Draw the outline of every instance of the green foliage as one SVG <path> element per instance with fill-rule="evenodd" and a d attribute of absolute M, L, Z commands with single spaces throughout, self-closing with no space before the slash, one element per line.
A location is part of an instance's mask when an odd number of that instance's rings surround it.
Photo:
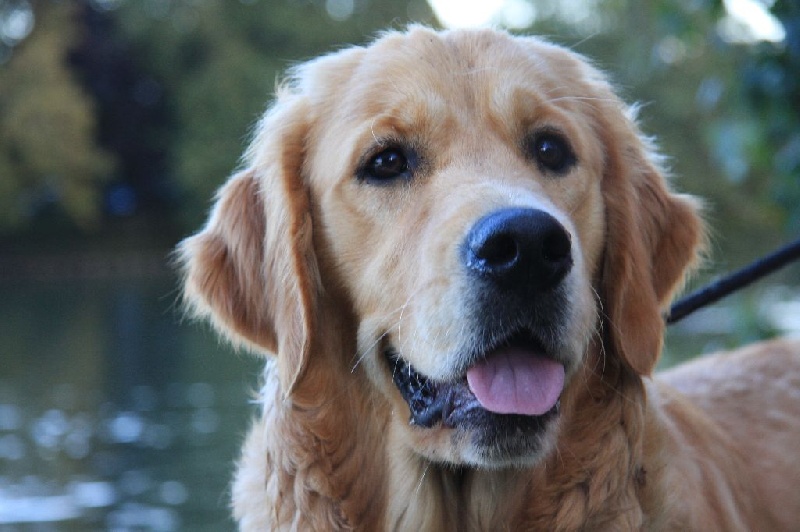
<path fill-rule="evenodd" d="M 93 143 L 96 110 L 63 61 L 87 17 L 75 18 L 75 13 L 98 12 L 113 24 L 111 45 L 125 51 L 140 78 L 154 81 L 166 119 L 156 132 L 130 131 L 128 142 L 164 148 L 140 153 L 165 153 L 166 185 L 174 184 L 181 194 L 172 208 L 187 229 L 200 223 L 215 189 L 236 167 L 250 128 L 270 100 L 276 80 L 292 64 L 345 45 L 365 42 L 377 31 L 412 21 L 435 23 L 425 0 L 238 0 L 84 0 L 73 2 L 37 1 L 35 31 L 14 49 L 10 60 L 0 70 L 0 226 L 25 225 L 38 198 L 53 198 L 75 220 L 87 225 L 98 218 L 104 176 L 113 168 L 111 158 Z M 670 162 L 678 188 L 708 199 L 708 219 L 716 229 L 713 254 L 727 270 L 775 247 L 800 227 L 800 13 L 795 1 L 778 0 L 771 9 L 782 21 L 788 33 L 784 43 L 734 44 L 722 38 L 718 26 L 726 14 L 721 0 L 662 0 L 642 3 L 631 0 L 530 0 L 539 17 L 525 32 L 545 35 L 593 58 L 611 77 L 627 101 L 640 101 L 643 130 L 657 137 Z M 125 180 L 118 171 L 113 180 Z"/>
<path fill-rule="evenodd" d="M 30 37 L 21 44 L 8 62 L 0 67 L 0 231 L 21 226 L 30 220 L 37 209 L 54 202 L 75 224 L 86 227 L 98 223 L 101 207 L 99 188 L 112 168 L 111 159 L 95 145 L 94 133 L 95 123 L 93 104 L 75 80 L 66 63 L 66 55 L 76 38 L 74 26 L 62 23 L 74 15 L 74 7 L 68 3 L 46 4 L 37 11 L 37 27 Z"/>
<path fill-rule="evenodd" d="M 780 46 L 763 45 L 752 50 L 740 70 L 747 101 L 759 116 L 760 141 L 752 153 L 753 164 L 760 172 L 769 177 L 769 191 L 772 202 L 780 207 L 782 220 L 787 228 L 796 235 L 800 225 L 800 6 L 794 0 L 783 0 L 775 3 L 771 11 L 781 20 L 787 34 L 785 42 Z"/>

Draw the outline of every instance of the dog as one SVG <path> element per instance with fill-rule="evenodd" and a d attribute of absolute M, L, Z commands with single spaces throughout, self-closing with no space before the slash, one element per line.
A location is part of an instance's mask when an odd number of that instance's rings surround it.
<path fill-rule="evenodd" d="M 247 436 L 232 487 L 233 512 L 242 530 L 790 530 L 800 526 L 800 342 L 780 339 L 701 359 L 653 378 L 663 340 L 665 309 L 699 259 L 706 238 L 699 200 L 672 191 L 653 143 L 637 129 L 634 110 L 617 97 L 605 76 L 578 54 L 542 40 L 491 30 L 442 31 L 414 26 L 297 66 L 258 125 L 241 169 L 221 188 L 206 226 L 178 246 L 188 307 L 236 345 L 267 356 L 259 414 Z"/>

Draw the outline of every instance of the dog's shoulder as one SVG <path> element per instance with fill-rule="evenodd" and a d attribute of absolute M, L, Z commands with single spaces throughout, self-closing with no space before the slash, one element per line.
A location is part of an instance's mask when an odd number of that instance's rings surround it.
<path fill-rule="evenodd" d="M 658 374 L 656 380 L 674 388 L 698 402 L 698 406 L 716 410 L 727 401 L 734 401 L 739 409 L 756 407 L 780 401 L 776 406 L 788 402 L 800 402 L 800 339 L 778 339 L 751 344 L 733 351 L 717 353 L 701 357 Z"/>
<path fill-rule="evenodd" d="M 659 433 L 659 450 L 671 449 L 667 456 L 674 473 L 666 482 L 669 490 L 709 501 L 714 506 L 727 507 L 724 515 L 740 517 L 740 521 L 731 523 L 732 527 L 747 529 L 748 523 L 773 523 L 773 529 L 788 530 L 797 522 L 800 496 L 782 487 L 800 483 L 800 469 L 796 464 L 796 454 L 787 452 L 800 442 L 800 340 L 781 339 L 757 343 L 731 351 L 705 356 L 658 374 L 647 386 L 648 411 L 652 417 L 660 420 L 659 426 L 670 428 Z M 701 511 L 693 519 L 708 519 L 710 514 L 702 515 L 703 505 L 694 505 Z M 775 482 L 776 477 L 784 480 L 779 484 Z"/>

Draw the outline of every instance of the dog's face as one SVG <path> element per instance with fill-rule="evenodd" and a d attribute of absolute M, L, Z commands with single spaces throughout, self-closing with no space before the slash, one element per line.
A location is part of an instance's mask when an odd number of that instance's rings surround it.
<path fill-rule="evenodd" d="M 329 346 L 313 338 L 327 317 L 317 309 L 337 307 L 353 317 L 352 346 L 333 360 L 352 378 L 371 388 L 391 412 L 392 433 L 419 454 L 433 461 L 487 467 L 532 464 L 542 459 L 556 442 L 562 403 L 581 382 L 576 376 L 590 344 L 600 345 L 601 315 L 607 323 L 608 350 L 639 374 L 651 371 L 660 347 L 662 327 L 659 312 L 694 253 L 700 231 L 693 203 L 669 193 L 636 129 L 600 75 L 576 55 L 540 41 L 493 32 L 436 33 L 420 29 L 384 37 L 370 47 L 347 50 L 300 67 L 291 94 L 284 94 L 264 121 L 250 151 L 251 168 L 229 182 L 205 231 L 183 244 L 189 299 L 234 339 L 277 353 L 283 385 L 288 393 L 315 362 L 315 351 Z"/>
<path fill-rule="evenodd" d="M 552 439 L 562 390 L 579 365 L 598 320 L 592 287 L 605 235 L 601 185 L 604 163 L 602 146 L 572 80 L 549 48 L 532 42 L 463 41 L 453 37 L 433 42 L 418 37 L 389 39 L 366 51 L 332 98 L 337 104 L 315 122 L 321 137 L 308 149 L 307 169 L 321 237 L 359 318 L 357 363 L 365 366 L 373 382 L 392 403 L 414 446 L 432 459 L 486 465 L 514 463 L 538 457 Z"/>

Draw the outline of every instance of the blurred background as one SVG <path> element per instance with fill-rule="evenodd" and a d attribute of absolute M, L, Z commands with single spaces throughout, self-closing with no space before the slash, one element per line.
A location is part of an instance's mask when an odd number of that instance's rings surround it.
<path fill-rule="evenodd" d="M 255 409 L 247 401 L 258 384 L 259 362 L 220 343 L 206 327 L 181 321 L 176 281 L 167 257 L 174 244 L 202 224 L 214 191 L 236 166 L 251 127 L 267 104 L 280 73 L 294 63 L 343 46 L 367 42 L 379 29 L 404 27 L 410 20 L 440 27 L 497 25 L 515 32 L 541 34 L 590 57 L 607 72 L 626 100 L 641 103 L 642 128 L 657 138 L 671 165 L 676 188 L 706 198 L 713 232 L 711 259 L 691 286 L 700 285 L 800 236 L 800 4 L 795 0 L 485 0 L 0 0 L 0 530 L 232 530 L 227 510 L 229 477 L 240 440 Z M 670 328 L 663 365 L 758 338 L 800 333 L 800 268 L 794 266 Z"/>

